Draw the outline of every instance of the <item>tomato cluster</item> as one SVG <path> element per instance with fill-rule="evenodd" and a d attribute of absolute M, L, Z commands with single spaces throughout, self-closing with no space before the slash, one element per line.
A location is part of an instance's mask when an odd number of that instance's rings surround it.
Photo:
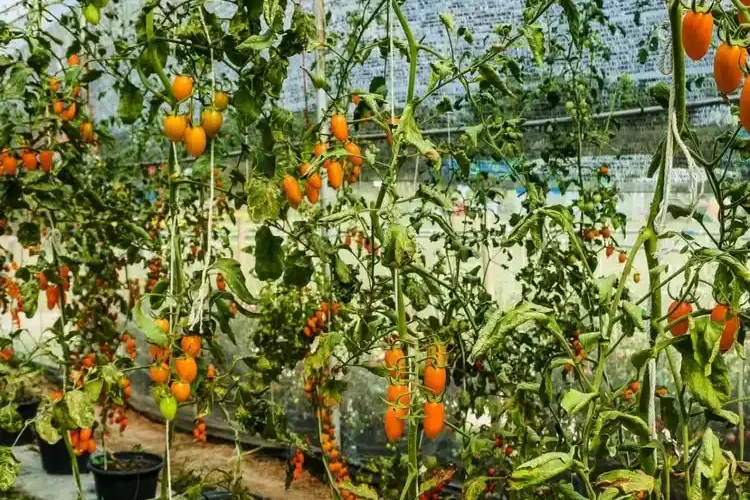
<path fill-rule="evenodd" d="M 572 347 L 576 355 L 576 359 L 579 363 L 585 360 L 587 354 L 580 341 L 580 330 L 575 330 L 572 334 L 570 339 Z M 563 369 L 568 373 L 572 372 L 574 367 L 570 364 L 566 364 Z"/>
<path fill-rule="evenodd" d="M 327 408 L 321 408 L 318 414 L 322 427 L 321 443 L 323 453 L 327 459 L 328 469 L 335 479 L 338 486 L 346 482 L 351 480 L 345 457 L 343 457 L 335 437 L 335 427 L 332 421 L 332 412 Z M 340 491 L 342 500 L 354 500 L 356 497 L 352 492 L 345 490 Z"/>
<path fill-rule="evenodd" d="M 201 417 L 195 420 L 193 431 L 193 435 L 194 439 L 198 442 L 202 442 L 205 448 L 207 440 L 206 433 L 207 429 L 204 418 Z"/>
<path fill-rule="evenodd" d="M 318 309 L 307 319 L 303 328 L 303 333 L 306 338 L 312 338 L 318 335 L 326 332 L 328 322 L 332 317 L 337 316 L 340 312 L 341 305 L 337 302 L 330 303 L 322 300 Z"/>
<path fill-rule="evenodd" d="M 81 456 L 86 453 L 91 454 L 96 450 L 96 443 L 93 437 L 92 429 L 88 428 L 82 428 L 80 429 L 69 431 L 69 437 L 71 445 L 73 448 L 76 456 Z"/>
<path fill-rule="evenodd" d="M 127 353 L 131 360 L 135 361 L 137 353 L 136 341 L 128 332 L 124 332 L 121 338 L 122 343 L 126 345 L 125 346 L 126 353 Z M 101 347 L 106 347 L 106 344 L 103 346 Z"/>
<path fill-rule="evenodd" d="M 628 387 L 623 390 L 622 396 L 625 401 L 630 402 L 635 394 L 640 390 L 640 383 L 636 380 L 634 380 L 629 383 Z"/>
<path fill-rule="evenodd" d="M 419 495 L 418 500 L 438 500 L 440 495 L 444 488 L 452 479 L 456 471 L 455 467 L 452 467 L 445 471 L 440 471 L 434 474 L 438 476 L 436 485 Z"/>
<path fill-rule="evenodd" d="M 179 114 L 179 104 L 193 95 L 193 81 L 191 77 L 186 75 L 177 75 L 173 78 L 171 88 L 172 94 L 177 103 L 173 114 L 165 116 L 163 122 L 163 132 L 173 142 L 182 141 L 186 151 L 192 156 L 197 157 L 203 154 L 206 148 L 208 138 L 216 136 L 223 123 L 223 117 L 222 112 L 228 104 L 228 97 L 222 92 L 215 92 L 213 99 L 213 104 L 202 111 L 200 125 L 193 125 L 190 115 Z"/>
<path fill-rule="evenodd" d="M 125 410 L 122 406 L 118 405 L 112 405 L 108 413 L 108 421 L 110 425 L 118 425 L 121 433 L 125 431 L 128 425 L 128 419 Z"/>
<path fill-rule="evenodd" d="M 405 420 L 408 416 L 410 407 L 410 396 L 408 383 L 406 379 L 407 359 L 404 350 L 394 344 L 386 351 L 384 360 L 386 369 L 389 373 L 390 380 L 386 395 L 389 403 L 384 415 L 384 428 L 387 439 L 391 442 L 395 442 L 402 437 L 405 427 Z"/>
<path fill-rule="evenodd" d="M 297 448 L 295 454 L 291 460 L 291 464 L 293 468 L 292 479 L 296 480 L 300 478 L 303 472 L 304 454 L 301 449 Z"/>

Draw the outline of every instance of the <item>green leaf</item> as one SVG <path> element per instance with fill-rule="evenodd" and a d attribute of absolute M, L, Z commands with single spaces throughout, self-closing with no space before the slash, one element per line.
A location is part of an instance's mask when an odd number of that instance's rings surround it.
<path fill-rule="evenodd" d="M 22 430 L 24 425 L 23 419 L 17 410 L 16 404 L 12 403 L 8 403 L 0 408 L 0 429 L 10 433 L 16 433 Z"/>
<path fill-rule="evenodd" d="M 600 305 L 605 305 L 609 303 L 611 299 L 613 286 L 616 280 L 615 276 L 608 276 L 595 279 L 595 284 L 598 290 L 599 302 Z"/>
<path fill-rule="evenodd" d="M 356 497 L 368 500 L 378 500 L 378 495 L 376 491 L 370 486 L 366 484 L 354 485 L 349 481 L 347 481 L 338 487 L 340 489 L 352 492 Z"/>
<path fill-rule="evenodd" d="M 681 367 L 681 373 L 683 380 L 695 399 L 715 413 L 721 412 L 723 405 L 731 398 L 731 386 L 728 369 L 726 364 L 721 356 L 717 357 L 711 364 L 710 375 L 707 375 L 703 365 L 691 356 L 683 356 Z"/>
<path fill-rule="evenodd" d="M 399 224 L 391 224 L 388 230 L 384 247 L 382 263 L 387 267 L 396 268 L 401 268 L 409 264 L 413 259 L 416 253 L 416 238 L 413 231 Z"/>
<path fill-rule="evenodd" d="M 629 317 L 638 330 L 644 331 L 643 318 L 645 312 L 642 308 L 628 301 L 623 301 L 622 306 L 624 311 Z"/>
<path fill-rule="evenodd" d="M 276 33 L 268 29 L 264 34 L 258 35 L 251 35 L 235 48 L 242 53 L 246 54 L 263 51 L 271 47 L 276 39 Z"/>
<path fill-rule="evenodd" d="M 20 462 L 13 456 L 11 447 L 0 447 L 0 491 L 8 491 L 14 483 L 20 471 Z"/>
<path fill-rule="evenodd" d="M 138 327 L 143 333 L 148 342 L 164 348 L 169 344 L 167 335 L 159 327 L 152 318 L 144 313 L 142 307 L 143 298 L 139 300 L 134 309 L 134 318 Z"/>
<path fill-rule="evenodd" d="M 592 434 L 593 438 L 591 450 L 598 450 L 601 445 L 601 438 L 605 435 L 604 430 L 609 427 L 618 425 L 624 427 L 637 436 L 642 443 L 647 443 L 650 439 L 650 431 L 646 422 L 638 416 L 628 414 L 614 410 L 610 410 L 601 412 L 597 420 Z"/>
<path fill-rule="evenodd" d="M 578 11 L 573 0 L 560 0 L 560 4 L 567 19 L 569 31 L 576 48 L 581 49 L 582 43 L 581 37 L 579 33 L 579 25 L 580 23 Z"/>
<path fill-rule="evenodd" d="M 401 135 L 403 141 L 414 146 L 423 156 L 439 165 L 440 162 L 440 155 L 431 141 L 424 139 L 417 125 L 414 113 L 414 109 L 412 105 L 407 105 L 403 110 L 400 122 L 395 133 L 397 135 Z"/>
<path fill-rule="evenodd" d="M 292 286 L 305 286 L 309 283 L 314 271 L 313 259 L 303 251 L 298 250 L 289 254 L 286 259 L 283 280 L 285 284 Z"/>
<path fill-rule="evenodd" d="M 24 247 L 37 245 L 41 242 L 40 228 L 38 224 L 33 222 L 24 222 L 19 225 L 16 235 L 20 244 Z"/>
<path fill-rule="evenodd" d="M 80 428 L 89 428 L 93 426 L 95 419 L 95 414 L 94 405 L 83 391 L 79 390 L 73 390 L 65 393 L 64 400 L 68 415 L 73 423 Z"/>
<path fill-rule="evenodd" d="M 704 493 L 711 491 L 710 499 L 715 500 L 728 497 L 724 495 L 728 484 L 734 458 L 722 450 L 718 439 L 712 429 L 709 427 L 705 430 L 694 468 L 691 490 L 688 494 L 689 498 L 701 499 L 708 498 Z"/>
<path fill-rule="evenodd" d="M 545 49 L 544 42 L 544 35 L 540 23 L 535 23 L 523 27 L 519 29 L 525 38 L 527 43 L 536 63 L 539 67 L 543 66 Z"/>
<path fill-rule="evenodd" d="M 104 380 L 100 378 L 96 378 L 84 384 L 84 391 L 86 395 L 91 403 L 96 403 L 99 399 L 100 394 L 104 384 Z"/>
<path fill-rule="evenodd" d="M 550 452 L 544 454 L 517 467 L 511 475 L 509 485 L 511 490 L 517 490 L 541 484 L 555 477 L 571 468 L 574 464 L 574 460 L 570 455 L 560 452 Z"/>
<path fill-rule="evenodd" d="M 120 99 L 118 111 L 121 119 L 125 124 L 132 124 L 140 117 L 144 106 L 144 97 L 140 90 L 132 84 L 126 80 L 120 91 Z"/>
<path fill-rule="evenodd" d="M 643 491 L 649 492 L 653 491 L 655 484 L 655 478 L 639 470 L 626 470 L 620 469 L 607 472 L 600 475 L 597 480 L 597 485 L 603 488 L 615 488 L 625 494 Z"/>
<path fill-rule="evenodd" d="M 233 259 L 226 258 L 222 259 L 217 259 L 210 268 L 216 270 L 222 274 L 229 289 L 236 298 L 247 304 L 252 304 L 255 300 L 246 285 L 245 277 L 241 269 L 240 263 Z"/>
<path fill-rule="evenodd" d="M 284 267 L 284 253 L 281 245 L 283 241 L 281 237 L 275 236 L 266 224 L 257 231 L 255 241 L 255 273 L 259 280 L 264 281 L 276 280 L 282 275 Z"/>
<path fill-rule="evenodd" d="M 60 440 L 61 436 L 57 429 L 52 425 L 52 416 L 51 412 L 46 412 L 37 416 L 35 423 L 35 427 L 37 435 L 49 444 L 54 444 Z"/>
<path fill-rule="evenodd" d="M 464 482 L 463 487 L 463 496 L 464 500 L 477 500 L 483 495 L 487 482 L 490 478 L 481 476 L 480 477 L 476 477 Z"/>
<path fill-rule="evenodd" d="M 570 416 L 583 409 L 594 399 L 599 395 L 596 393 L 583 393 L 574 389 L 571 389 L 564 395 L 560 404 Z"/>
<path fill-rule="evenodd" d="M 554 483 L 551 485 L 554 490 L 565 498 L 571 500 L 589 500 L 584 495 L 579 494 L 571 483 L 560 483 Z"/>
<path fill-rule="evenodd" d="M 21 287 L 21 299 L 23 302 L 25 315 L 29 318 L 33 317 L 37 311 L 39 300 L 39 295 L 40 289 L 38 280 L 32 279 L 23 283 Z"/>

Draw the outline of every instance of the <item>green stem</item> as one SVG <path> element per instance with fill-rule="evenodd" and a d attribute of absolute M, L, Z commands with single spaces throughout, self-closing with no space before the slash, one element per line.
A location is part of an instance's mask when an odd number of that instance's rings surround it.
<path fill-rule="evenodd" d="M 416 75 L 418 46 L 416 42 L 407 20 L 396 1 L 391 0 L 393 10 L 406 36 L 409 49 L 409 72 L 408 89 L 406 103 L 408 107 L 413 101 Z M 389 97 L 393 99 L 394 95 Z"/>
<path fill-rule="evenodd" d="M 80 474 L 78 466 L 77 456 L 76 456 L 69 438 L 68 431 L 63 428 L 62 433 L 63 437 L 70 460 L 75 482 L 77 489 L 77 496 L 78 500 L 84 500 L 83 491 L 80 478 Z"/>

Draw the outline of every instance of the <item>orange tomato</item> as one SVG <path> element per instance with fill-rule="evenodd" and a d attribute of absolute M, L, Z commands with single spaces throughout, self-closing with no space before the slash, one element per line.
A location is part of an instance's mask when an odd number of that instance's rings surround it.
<path fill-rule="evenodd" d="M 155 365 L 151 366 L 150 371 L 150 377 L 153 383 L 158 384 L 162 384 L 167 382 L 169 378 L 169 368 L 166 363 L 162 363 L 159 365 Z"/>
<path fill-rule="evenodd" d="M 3 157 L 2 164 L 3 169 L 5 175 L 11 176 L 16 175 L 18 162 L 16 158 L 10 154 L 8 154 Z"/>
<path fill-rule="evenodd" d="M 199 355 L 201 348 L 201 340 L 199 336 L 193 335 L 188 336 L 183 336 L 181 339 L 181 347 L 184 353 L 188 356 L 194 357 Z"/>
<path fill-rule="evenodd" d="M 353 142 L 349 141 L 344 144 L 344 149 L 351 154 L 347 156 L 347 160 L 351 163 L 356 166 L 361 166 L 363 162 L 363 158 L 361 154 L 360 148 Z"/>
<path fill-rule="evenodd" d="M 441 394 L 445 389 L 447 376 L 446 375 L 446 368 L 438 368 L 431 366 L 426 366 L 424 373 L 424 385 L 436 396 Z"/>
<path fill-rule="evenodd" d="M 720 322 L 724 324 L 722 335 L 720 341 L 720 351 L 724 353 L 728 352 L 734 343 L 737 331 L 739 330 L 740 324 L 739 316 L 729 309 L 727 305 L 721 304 L 717 304 L 713 309 L 711 313 L 711 321 L 716 322 Z"/>
<path fill-rule="evenodd" d="M 316 172 L 315 172 L 308 177 L 307 184 L 316 189 L 319 190 L 322 188 L 323 182 L 321 176 Z"/>
<path fill-rule="evenodd" d="M 345 116 L 341 114 L 336 114 L 331 117 L 330 128 L 331 126 L 331 131 L 335 138 L 340 141 L 346 141 L 348 138 L 348 126 L 347 121 Z"/>
<path fill-rule="evenodd" d="M 192 94 L 193 90 L 193 82 L 191 77 L 184 75 L 178 75 L 173 78 L 172 85 L 172 93 L 174 97 L 177 101 L 181 101 L 187 98 Z"/>
<path fill-rule="evenodd" d="M 77 111 L 77 106 L 75 102 L 72 102 L 68 107 L 64 109 L 61 114 L 61 118 L 65 121 L 70 121 L 74 119 L 76 115 Z"/>
<path fill-rule="evenodd" d="M 304 176 L 310 171 L 311 165 L 307 162 L 303 162 L 298 168 L 298 172 L 300 176 Z"/>
<path fill-rule="evenodd" d="M 82 140 L 87 143 L 92 143 L 94 140 L 94 134 L 93 125 L 89 122 L 83 122 L 80 126 L 80 135 Z"/>
<path fill-rule="evenodd" d="M 334 189 L 339 189 L 343 184 L 343 168 L 341 164 L 337 161 L 331 161 L 327 168 L 328 180 L 328 184 Z"/>
<path fill-rule="evenodd" d="M 171 384 L 170 391 L 174 397 L 178 402 L 184 402 L 189 400 L 191 391 L 190 385 L 188 383 L 180 381 L 176 381 Z"/>
<path fill-rule="evenodd" d="M 26 170 L 35 170 L 37 167 L 37 159 L 36 155 L 33 151 L 29 150 L 24 150 L 22 153 L 22 164 Z"/>
<path fill-rule="evenodd" d="M 675 324 L 671 329 L 672 336 L 681 336 L 688 332 L 689 326 L 687 316 L 692 313 L 693 309 L 691 304 L 684 302 L 679 302 L 675 300 L 670 305 L 668 309 L 668 320 L 670 324 L 682 318 L 685 320 Z"/>
<path fill-rule="evenodd" d="M 53 112 L 58 115 L 61 115 L 65 109 L 65 105 L 63 101 L 57 100 L 53 105 Z"/>
<path fill-rule="evenodd" d="M 302 200 L 302 194 L 297 180 L 291 175 L 288 174 L 283 177 L 281 187 L 290 206 L 296 209 L 300 204 Z"/>
<path fill-rule="evenodd" d="M 214 107 L 219 111 L 224 111 L 228 106 L 229 102 L 229 98 L 227 94 L 218 90 L 214 95 L 213 102 Z"/>
<path fill-rule="evenodd" d="M 313 150 L 313 154 L 315 157 L 319 157 L 323 155 L 327 150 L 327 145 L 328 144 L 319 142 L 315 144 Z"/>
<path fill-rule="evenodd" d="M 156 327 L 157 326 L 163 333 L 168 333 L 170 329 L 170 325 L 168 320 L 165 318 L 159 318 L 155 320 Z"/>
<path fill-rule="evenodd" d="M 319 200 L 320 194 L 320 190 L 311 185 L 309 179 L 305 184 L 305 193 L 308 200 L 311 204 L 315 204 Z"/>
<path fill-rule="evenodd" d="M 686 54 L 693 60 L 697 61 L 703 58 L 709 50 L 713 33 L 713 17 L 711 11 L 704 13 L 700 12 L 688 11 L 683 18 L 682 43 Z"/>
<path fill-rule="evenodd" d="M 91 429 L 89 428 L 81 428 L 79 433 L 79 437 L 80 441 L 87 441 L 91 439 L 92 433 Z"/>
<path fill-rule="evenodd" d="M 209 137 L 213 137 L 217 134 L 223 123 L 223 118 L 221 113 L 214 109 L 203 110 L 201 117 L 201 125 L 205 131 L 206 135 Z"/>
<path fill-rule="evenodd" d="M 58 78 L 53 76 L 48 78 L 48 82 L 49 90 L 52 92 L 56 92 L 58 91 L 60 87 L 60 83 Z"/>
<path fill-rule="evenodd" d="M 399 378 L 405 374 L 406 360 L 404 351 L 400 348 L 392 348 L 385 351 L 385 366 L 390 372 L 391 377 Z"/>
<path fill-rule="evenodd" d="M 713 69 L 716 85 L 719 92 L 725 94 L 733 92 L 739 85 L 743 76 L 743 69 L 745 65 L 747 53 L 745 48 L 738 46 L 733 46 L 723 41 L 716 52 L 715 56 Z"/>
<path fill-rule="evenodd" d="M 428 346 L 427 353 L 426 366 L 432 366 L 433 362 L 436 363 L 436 367 L 445 367 L 447 362 L 447 349 L 445 344 L 441 342 L 437 342 Z"/>
<path fill-rule="evenodd" d="M 164 134 L 173 142 L 179 141 L 183 138 L 187 124 L 186 117 L 181 115 L 169 115 L 164 117 Z"/>
<path fill-rule="evenodd" d="M 191 156 L 198 157 L 205 151 L 207 138 L 204 129 L 199 126 L 197 127 L 187 127 L 184 133 L 183 142 L 186 150 Z"/>
<path fill-rule="evenodd" d="M 386 395 L 389 402 L 393 403 L 397 403 L 401 405 L 408 406 L 410 402 L 410 398 L 408 386 L 404 384 L 392 384 L 388 386 Z"/>
<path fill-rule="evenodd" d="M 394 406 L 389 406 L 385 413 L 384 422 L 385 433 L 388 441 L 395 442 L 399 440 L 403 434 L 405 426 L 405 422 L 400 416 Z"/>
<path fill-rule="evenodd" d="M 439 402 L 426 402 L 424 406 L 424 414 L 423 427 L 424 435 L 429 439 L 434 439 L 438 437 L 442 431 L 444 426 L 445 409 L 443 403 Z"/>
<path fill-rule="evenodd" d="M 174 362 L 175 370 L 178 376 L 181 380 L 190 384 L 197 378 L 197 364 L 194 358 L 190 357 L 182 357 L 176 359 Z"/>
<path fill-rule="evenodd" d="M 79 55 L 74 53 L 69 56 L 67 60 L 69 66 L 76 66 L 80 65 L 80 59 Z"/>

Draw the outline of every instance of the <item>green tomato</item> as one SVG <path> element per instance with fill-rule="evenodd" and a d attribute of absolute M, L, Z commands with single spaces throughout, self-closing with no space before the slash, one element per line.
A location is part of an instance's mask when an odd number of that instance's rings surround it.
<path fill-rule="evenodd" d="M 159 404 L 160 411 L 163 417 L 168 421 L 172 421 L 176 416 L 177 409 L 178 405 L 176 400 L 172 395 L 162 398 Z"/>
<path fill-rule="evenodd" d="M 99 8 L 93 4 L 89 4 L 84 7 L 83 12 L 84 17 L 89 23 L 94 25 L 98 25 L 100 21 L 100 13 Z"/>
<path fill-rule="evenodd" d="M 585 203 L 584 210 L 586 212 L 593 212 L 595 208 L 595 205 L 593 201 L 590 201 Z"/>
<path fill-rule="evenodd" d="M 570 254 L 569 256 L 568 254 L 567 260 L 568 264 L 572 265 L 577 263 L 579 259 L 578 258 L 575 254 Z"/>
<path fill-rule="evenodd" d="M 597 204 L 600 203 L 602 199 L 600 195 L 599 194 L 595 194 L 593 197 L 593 202 Z"/>

